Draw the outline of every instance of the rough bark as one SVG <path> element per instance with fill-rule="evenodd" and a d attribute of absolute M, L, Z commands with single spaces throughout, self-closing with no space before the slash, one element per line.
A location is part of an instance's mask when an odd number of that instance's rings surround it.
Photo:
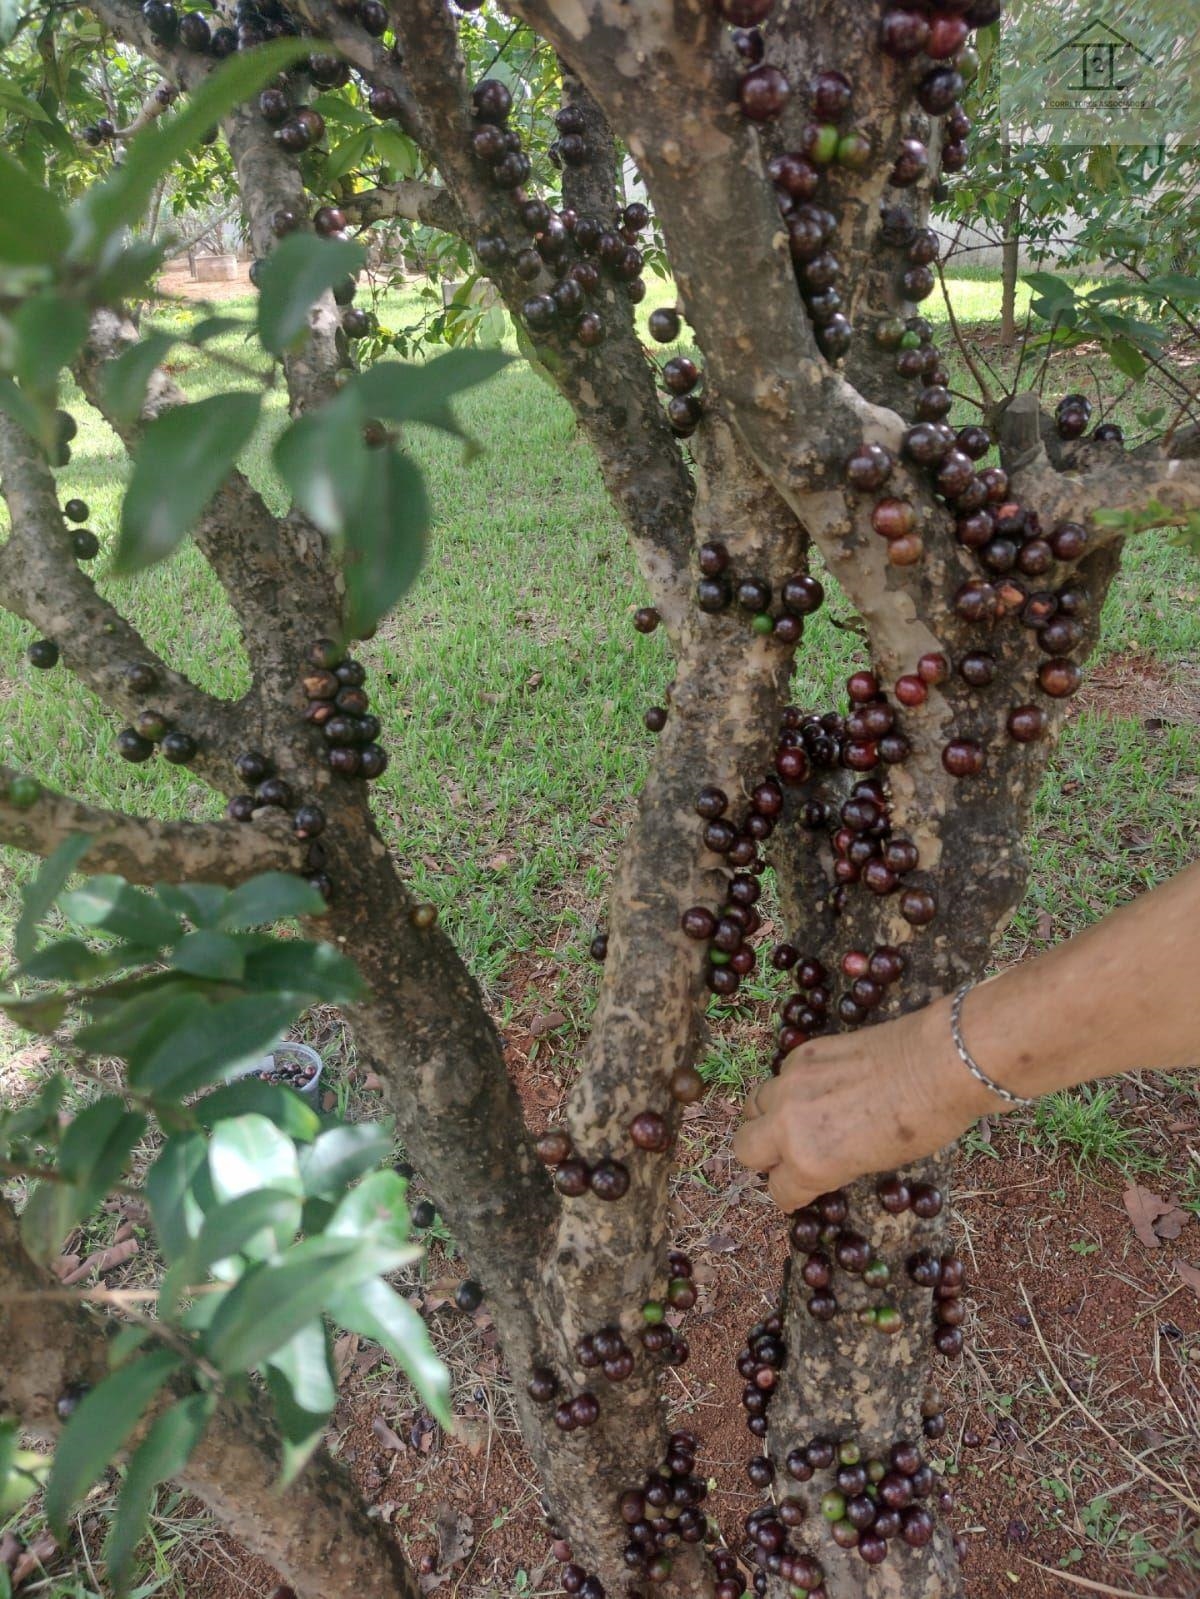
<path fill-rule="evenodd" d="M 878 202 L 888 197 L 886 152 L 903 136 L 938 137 L 910 100 L 916 68 L 878 60 L 875 11 L 789 2 L 770 31 L 771 50 L 796 84 L 833 60 L 857 81 L 855 116 L 878 158 L 866 175 L 831 174 L 845 284 L 859 339 L 843 368 L 823 360 L 797 287 L 765 162 L 800 139 L 804 95 L 763 135 L 739 115 L 733 50 L 708 0 L 628 7 L 619 0 L 520 0 L 513 6 L 561 53 L 564 97 L 585 116 L 588 162 L 564 175 L 564 200 L 608 224 L 615 208 L 617 136 L 637 159 L 666 237 L 685 308 L 706 361 L 705 418 L 693 444 L 697 479 L 666 422 L 626 289 L 606 280 L 599 300 L 609 337 L 594 351 L 557 332 L 530 345 L 587 434 L 678 653 L 670 712 L 614 883 L 603 989 L 567 1114 L 574 1145 L 590 1160 L 621 1158 L 633 1179 L 621 1202 L 560 1198 L 535 1156 L 480 993 L 440 929 L 425 926 L 372 821 L 363 787 L 335 782 L 320 760 L 321 737 L 301 721 L 300 665 L 309 639 L 332 630 L 338 580 L 323 541 L 296 516 L 276 520 L 236 474 L 208 512 L 196 539 L 237 609 L 256 670 L 253 694 L 237 708 L 211 701 L 156 661 L 171 715 L 204 738 L 197 774 L 228 793 L 238 743 L 265 747 L 300 794 L 319 798 L 330 820 L 322 848 L 337 897 L 318 929 L 359 962 L 373 995 L 350 1016 L 362 1051 L 379 1073 L 402 1138 L 485 1288 L 511 1371 L 522 1432 L 576 1560 L 623 1592 L 618 1494 L 663 1459 L 661 1376 L 638 1346 L 634 1376 L 615 1386 L 577 1364 L 577 1338 L 617 1321 L 632 1344 L 642 1302 L 663 1292 L 670 1158 L 631 1149 L 627 1123 L 641 1109 L 678 1119 L 666 1086 L 672 1068 L 693 1061 L 702 1029 L 704 949 L 681 935 L 680 912 L 719 900 L 729 869 L 703 848 L 693 800 L 701 783 L 718 783 L 736 802 L 770 766 L 792 653 L 732 611 L 709 617 L 691 605 L 693 543 L 719 536 L 740 571 L 781 583 L 815 543 L 865 625 L 872 664 L 887 687 L 926 651 L 993 650 L 998 676 L 985 696 L 954 675 L 901 721 L 913 753 L 889 773 L 892 825 L 919 846 L 918 882 L 936 890 L 942 915 L 921 933 L 900 918 L 893 898 L 856 894 L 835 914 L 827 843 L 789 821 L 772 850 L 786 915 L 802 946 L 834 967 L 846 948 L 901 945 L 910 959 L 899 1005 L 912 1008 L 980 973 L 1025 881 L 1021 834 L 1053 741 L 1019 747 L 1004 736 L 1004 708 L 1030 699 L 1038 652 L 1011 612 L 983 630 L 957 618 L 951 596 L 978 565 L 953 539 L 952 518 L 922 473 L 898 463 L 887 488 L 918 507 L 927 553 L 919 568 L 896 568 L 870 524 L 871 498 L 845 488 L 843 460 L 864 437 L 899 452 L 911 392 L 870 338 L 877 321 L 905 311 L 896 258 L 878 249 Z M 788 1290 L 788 1363 L 772 1405 L 772 1455 L 819 1432 L 854 1438 L 870 1453 L 918 1433 L 929 1301 L 903 1277 L 903 1257 L 917 1245 L 942 1246 L 944 1223 L 884 1219 L 866 1182 L 853 1191 L 854 1215 L 889 1261 L 904 1329 L 892 1340 L 859 1329 L 853 1285 L 833 1323 L 812 1322 L 797 1285 Z M 510 193 L 491 188 L 468 150 L 472 124 L 453 11 L 440 0 L 408 0 L 394 9 L 399 52 L 387 50 L 332 0 L 301 0 L 304 13 L 371 85 L 390 88 L 441 184 L 404 184 L 358 197 L 355 221 L 402 214 L 523 249 L 531 242 Z M 49 472 L 0 418 L 0 462 L 16 531 L 0 558 L 0 599 L 63 643 L 67 665 L 126 715 L 142 705 L 121 689 L 121 663 L 146 657 L 136 636 L 67 560 Z M 1160 499 L 1173 516 L 1200 504 L 1200 472 L 1190 464 L 1049 447 L 1035 405 L 1011 406 L 1005 447 L 1016 485 L 1047 522 Z M 254 1472 L 274 1446 L 255 1419 L 236 1417 L 247 1438 L 212 1464 L 208 1503 L 255 1549 L 300 1568 L 311 1591 L 336 1532 L 369 1564 L 358 1591 L 407 1593 L 373 1529 L 324 1478 L 316 1493 L 309 1543 L 291 1521 L 276 1552 Z M 78 826 L 96 833 L 103 859 L 135 875 L 170 876 L 169 854 L 193 877 L 234 833 L 230 881 L 268 849 L 293 857 L 281 830 L 198 828 L 114 818 L 51 795 L 26 814 L 0 807 L 0 835 L 41 851 Z M 226 122 L 256 252 L 271 249 L 275 209 L 309 210 L 299 164 L 284 157 L 251 107 Z M 958 1590 L 948 1526 L 920 1557 L 898 1551 L 877 1574 L 823 1545 L 829 1599 L 947 1599 Z M 313 309 L 309 340 L 284 363 L 293 412 L 329 397 L 346 356 L 328 296 Z M 567 1393 L 594 1389 L 602 1407 L 596 1426 L 563 1436 L 524 1393 L 533 1364 L 552 1366 Z M 206 59 L 155 46 L 132 0 L 92 0 L 96 11 L 186 88 L 211 68 Z M 100 368 L 131 336 L 119 316 L 99 317 L 79 375 L 96 398 Z M 1093 588 L 1086 652 L 1120 540 L 1093 526 L 1092 552 L 1077 571 Z M 987 753 L 985 775 L 960 784 L 945 773 L 939 753 L 950 735 L 975 737 Z M 662 1593 L 700 1598 L 713 1588 L 702 1554 L 683 1550 Z M 510 311 L 555 281 L 549 268 L 528 284 L 503 264 L 493 274 Z M 63 1358 L 91 1359 L 75 1321 L 61 1326 Z M 38 1377 L 12 1402 L 43 1409 L 52 1386 Z M 180 399 L 157 378 L 146 416 Z M 848 786 L 843 772 L 812 787 L 826 800 Z M 902 202 L 923 223 L 928 183 Z M 939 1158 L 921 1171 L 945 1185 L 949 1162 Z M 82 617 L 87 653 L 66 637 Z"/>
<path fill-rule="evenodd" d="M 268 871 L 295 871 L 302 863 L 303 849 L 282 817 L 274 820 L 266 813 L 252 826 L 227 822 L 197 823 L 132 816 L 90 805 L 44 788 L 31 809 L 17 808 L 7 796 L 9 782 L 17 774 L 7 767 L 0 770 L 0 842 L 45 857 L 73 834 L 84 833 L 93 839 L 83 863 L 90 873 L 117 872 L 136 883 L 199 881 L 235 885 L 255 874 Z"/>

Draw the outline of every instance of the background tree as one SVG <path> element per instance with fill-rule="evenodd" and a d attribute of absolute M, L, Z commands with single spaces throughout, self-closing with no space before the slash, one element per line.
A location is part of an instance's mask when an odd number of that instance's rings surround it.
<path fill-rule="evenodd" d="M 346 1011 L 404 1142 L 486 1292 L 516 1389 L 519 1423 L 571 1556 L 562 1585 L 589 1598 L 629 1588 L 733 1598 L 745 1584 L 733 1551 L 708 1548 L 693 1438 L 664 1428 L 661 1375 L 688 1350 L 664 1315 L 691 1302 L 690 1264 L 672 1251 L 666 1189 L 681 1109 L 703 1090 L 695 1065 L 705 994 L 731 995 L 754 964 L 760 878 L 769 859 L 793 939 L 771 958 L 796 974 L 775 1060 L 816 1031 L 864 1026 L 978 977 L 1023 888 L 1027 816 L 1127 534 L 1195 516 L 1200 474 L 1155 446 L 1135 456 L 1073 396 L 1049 419 L 1024 395 L 996 415 L 1003 464 L 981 467 L 993 438 L 979 426 L 951 430 L 943 360 L 915 306 L 935 289 L 929 190 L 966 161 L 958 51 L 1000 12 L 993 0 L 920 12 L 762 0 L 677 0 L 671 8 L 529 0 L 512 6 L 537 87 L 469 75 L 499 17 L 430 0 L 239 4 L 235 12 L 178 14 L 167 0 L 93 0 L 97 50 L 150 61 L 184 102 L 126 144 L 115 171 L 66 210 L 25 165 L 0 161 L 0 245 L 6 270 L 0 468 L 12 529 L 0 558 L 0 601 L 39 630 L 43 663 L 63 662 L 126 721 L 119 752 L 183 765 L 228 801 L 228 819 L 166 830 L 9 780 L 0 835 L 41 854 L 80 834 L 93 841 L 85 861 L 141 882 L 240 882 L 270 869 L 296 872 L 329 901 L 319 931 L 354 961 L 368 989 Z M 354 293 L 361 253 L 347 230 L 399 217 L 465 241 L 509 308 L 524 348 L 575 410 L 654 596 L 637 625 L 666 628 L 676 659 L 670 705 L 651 714 L 661 739 L 613 885 L 600 997 L 565 1125 L 533 1143 L 475 983 L 380 841 L 366 783 L 387 761 L 348 642 L 366 636 L 415 575 L 427 506 L 403 439 L 415 419 L 453 428 L 448 397 L 497 365 L 489 354 L 415 370 L 383 358 L 358 373 L 353 350 L 384 356 L 387 340 Z M 793 1259 L 774 1318 L 751 1332 L 743 1360 L 756 1453 L 750 1479 L 776 1496 L 748 1524 L 758 1592 L 946 1596 L 959 1591 L 951 1527 L 927 1506 L 933 1479 L 914 1440 L 938 1433 L 928 1361 L 957 1357 L 963 1269 L 945 1232 L 949 1156 L 924 1162 L 880 1191 L 868 1180 L 792 1219 Z M 291 418 L 272 455 L 291 507 L 278 517 L 234 463 L 259 424 L 261 383 L 240 370 L 228 395 L 188 404 L 159 366 L 179 333 L 128 320 L 126 301 L 144 295 L 163 248 L 126 231 L 217 121 L 237 179 L 261 294 L 253 335 L 281 364 Z M 204 694 L 152 653 L 92 580 L 53 473 L 70 459 L 56 389 L 66 366 L 134 455 L 116 561 L 127 573 L 169 555 L 190 530 L 240 620 L 251 680 L 235 703 Z M 409 1592 L 412 1577 L 320 1458 L 267 1522 L 259 1499 L 207 1489 L 208 1502 L 303 1594 Z M 815 550 L 857 614 L 867 660 L 848 682 L 849 708 L 808 714 L 787 705 L 792 659 L 823 587 L 807 568 Z M 678 354 L 659 367 L 638 326 L 647 208 L 622 201 L 623 150 L 638 166 L 705 370 Z M 3 1403 L 43 1430 L 81 1324 L 72 1311 L 49 1338 L 10 1337 Z M 273 1467 L 288 1408 L 264 1421 L 244 1359 L 235 1417 L 217 1411 L 204 1434 Z M 19 1294 L 46 1282 L 9 1223 L 5 1271 Z M 789 1480 L 833 1496 L 798 1525 Z M 539 113 L 557 77 L 562 98 L 543 160 Z M 534 190 L 534 161 L 563 175 L 553 207 Z M 648 331 L 661 344 L 680 336 L 680 315 L 656 311 Z M 181 1328 L 189 1357 L 211 1359 L 211 1329 Z M 891 1466 L 882 1501 L 864 1493 L 872 1461 Z"/>

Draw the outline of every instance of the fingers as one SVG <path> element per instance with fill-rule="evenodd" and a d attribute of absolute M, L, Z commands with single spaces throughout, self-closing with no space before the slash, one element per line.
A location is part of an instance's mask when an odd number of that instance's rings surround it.
<path fill-rule="evenodd" d="M 777 1097 L 777 1079 L 771 1078 L 756 1083 L 748 1095 L 743 1105 L 743 1116 L 747 1119 L 754 1119 L 768 1113 L 771 1109 L 773 1100 Z"/>
<path fill-rule="evenodd" d="M 778 1164 L 780 1157 L 776 1130 L 770 1117 L 760 1116 L 743 1123 L 736 1133 L 733 1142 L 733 1152 L 737 1160 L 752 1171 L 767 1171 Z"/>
<path fill-rule="evenodd" d="M 782 1212 L 788 1214 L 808 1204 L 817 1197 L 817 1191 L 803 1184 L 797 1172 L 792 1168 L 782 1164 L 774 1168 L 769 1175 L 768 1190 L 773 1200 Z"/>

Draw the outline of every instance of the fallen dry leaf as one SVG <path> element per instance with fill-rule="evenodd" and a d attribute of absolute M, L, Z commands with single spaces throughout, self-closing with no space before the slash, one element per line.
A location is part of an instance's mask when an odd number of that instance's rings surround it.
<path fill-rule="evenodd" d="M 51 1269 L 61 1281 L 78 1268 L 81 1263 L 81 1257 L 75 1254 L 61 1256 L 51 1264 Z"/>
<path fill-rule="evenodd" d="M 1174 1264 L 1175 1270 L 1185 1284 L 1198 1299 L 1200 1299 L 1200 1267 L 1176 1260 Z"/>
<path fill-rule="evenodd" d="M 391 1450 L 397 1453 L 404 1453 L 405 1445 L 397 1433 L 385 1422 L 381 1416 L 376 1416 L 373 1420 L 371 1425 L 373 1434 L 384 1448 Z"/>
<path fill-rule="evenodd" d="M 720 1233 L 715 1233 L 701 1243 L 701 1248 L 712 1253 L 733 1253 L 739 1248 L 738 1241 L 728 1234 Z"/>
<path fill-rule="evenodd" d="M 466 1560 L 473 1546 L 473 1520 L 469 1515 L 457 1510 L 447 1502 L 443 1502 L 435 1512 L 435 1524 L 439 1547 L 439 1566 L 445 1568 Z"/>
<path fill-rule="evenodd" d="M 1154 1231 L 1160 1239 L 1170 1241 L 1178 1238 L 1183 1228 L 1191 1219 L 1190 1212 L 1176 1206 L 1163 1214 L 1154 1224 Z"/>
<path fill-rule="evenodd" d="M 341 1382 L 354 1362 L 354 1358 L 359 1348 L 359 1338 L 357 1334 L 345 1333 L 337 1338 L 334 1345 L 334 1358 L 337 1382 Z"/>
<path fill-rule="evenodd" d="M 566 1014 L 558 1010 L 536 1015 L 531 1021 L 529 1030 L 532 1037 L 537 1038 L 563 1025 L 567 1019 Z"/>
<path fill-rule="evenodd" d="M 1038 913 L 1036 920 L 1036 932 L 1039 939 L 1044 942 L 1049 942 L 1053 934 L 1053 920 L 1047 911 L 1043 910 Z"/>
<path fill-rule="evenodd" d="M 1161 1240 L 1155 1225 L 1173 1210 L 1173 1205 L 1159 1197 L 1149 1190 L 1133 1183 L 1123 1194 L 1122 1198 L 1135 1234 L 1147 1248 L 1158 1249 Z"/>
<path fill-rule="evenodd" d="M 381 1091 L 384 1086 L 383 1080 L 375 1071 L 367 1071 L 363 1079 L 362 1086 L 365 1091 Z"/>
<path fill-rule="evenodd" d="M 31 1541 L 18 1557 L 13 1565 L 11 1578 L 13 1590 L 18 1589 L 28 1577 L 32 1576 L 43 1570 L 45 1563 L 51 1559 L 57 1550 L 56 1540 L 49 1533 L 43 1533 Z"/>

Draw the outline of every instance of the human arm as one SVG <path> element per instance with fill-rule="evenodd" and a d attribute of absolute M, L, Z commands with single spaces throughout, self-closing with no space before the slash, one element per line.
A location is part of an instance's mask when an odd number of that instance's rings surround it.
<path fill-rule="evenodd" d="M 970 990 L 960 1022 L 967 1048 L 985 1073 L 1012 1093 L 1027 1099 L 1135 1068 L 1170 1070 L 1200 1061 L 1200 1003 L 1196 999 L 1200 954 L 1200 862 L 1059 946 Z M 788 1211 L 867 1172 L 891 1170 L 948 1145 L 981 1116 L 1004 1113 L 1013 1106 L 978 1082 L 964 1066 L 952 1041 L 949 995 L 922 1009 L 870 1029 L 814 1039 L 791 1052 L 779 1077 L 761 1084 L 750 1094 L 734 1145 L 735 1156 L 752 1170 L 768 1171 L 771 1196 Z"/>

